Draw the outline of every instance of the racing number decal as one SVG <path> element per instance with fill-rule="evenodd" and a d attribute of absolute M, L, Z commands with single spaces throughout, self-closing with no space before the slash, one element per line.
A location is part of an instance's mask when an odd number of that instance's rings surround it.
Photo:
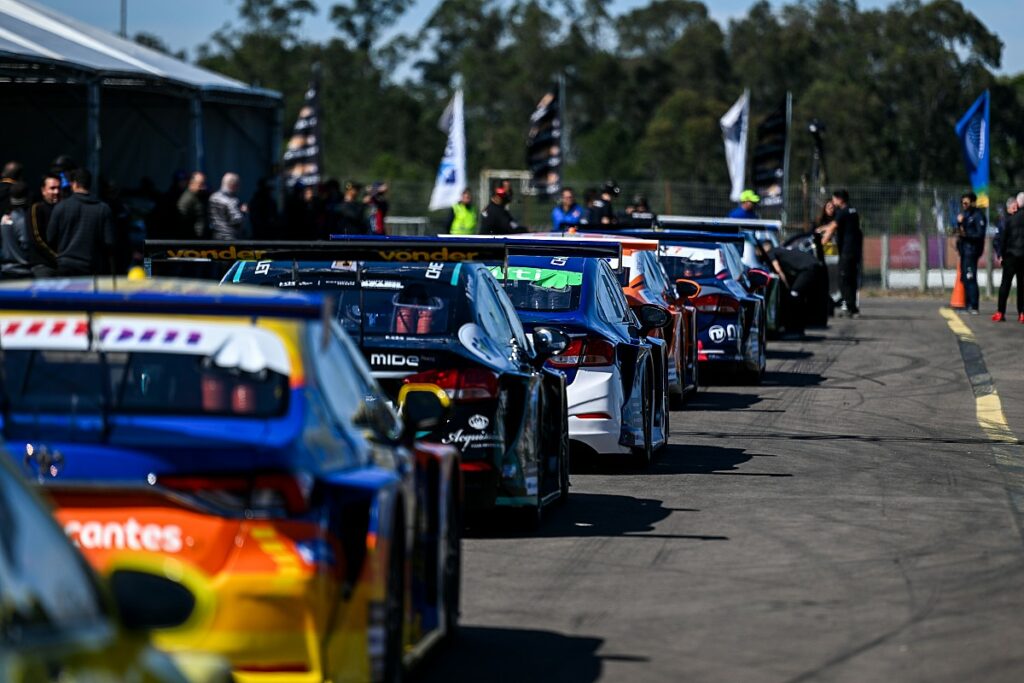
<path fill-rule="evenodd" d="M 432 262 L 428 264 L 425 275 L 426 278 L 435 280 L 440 279 L 443 269 L 444 263 Z"/>
<path fill-rule="evenodd" d="M 260 261 L 256 264 L 254 273 L 257 275 L 264 275 L 269 274 L 272 261 Z"/>
<path fill-rule="evenodd" d="M 554 266 L 565 266 L 567 263 L 567 257 L 553 257 L 550 263 Z"/>

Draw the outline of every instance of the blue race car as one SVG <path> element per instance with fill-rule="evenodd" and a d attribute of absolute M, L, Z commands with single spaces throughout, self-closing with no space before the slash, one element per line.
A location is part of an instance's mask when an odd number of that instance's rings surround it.
<path fill-rule="evenodd" d="M 604 258 L 533 256 L 510 256 L 506 267 L 492 267 L 526 327 L 538 334 L 544 328 L 555 327 L 570 335 L 570 347 L 547 362 L 565 373 L 568 386 L 568 434 L 572 443 L 594 453 L 632 455 L 641 466 L 650 463 L 654 452 L 668 442 L 668 395 L 665 379 L 666 349 L 664 340 L 647 336 L 651 331 L 672 323 L 667 310 L 647 303 L 631 311 L 615 273 Z"/>

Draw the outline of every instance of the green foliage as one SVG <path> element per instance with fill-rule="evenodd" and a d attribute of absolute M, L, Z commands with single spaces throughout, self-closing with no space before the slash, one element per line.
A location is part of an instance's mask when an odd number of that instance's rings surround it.
<path fill-rule="evenodd" d="M 718 119 L 746 87 L 751 88 L 754 125 L 791 92 L 794 100 L 792 172 L 794 183 L 809 164 L 812 143 L 805 124 L 811 117 L 824 120 L 830 177 L 848 183 L 887 181 L 963 182 L 963 169 L 952 125 L 982 90 L 992 91 L 993 185 L 1007 187 L 1024 185 L 1024 76 L 997 78 L 1003 45 L 959 0 L 902 0 L 883 9 L 862 10 L 854 0 L 799 0 L 776 9 L 763 0 L 723 27 L 710 18 L 707 4 L 694 0 L 655 0 L 615 17 L 609 0 L 439 0 L 417 33 L 383 39 L 412 4 L 411 0 L 350 0 L 335 3 L 329 12 L 338 37 L 319 45 L 303 42 L 299 29 L 316 11 L 311 0 L 240 0 L 238 21 L 217 31 L 200 51 L 200 64 L 286 94 L 285 122 L 294 120 L 314 60 L 322 64 L 324 149 L 328 174 L 395 179 L 431 179 L 445 141 L 436 122 L 457 83 L 465 88 L 469 163 L 472 170 L 522 167 L 527 120 L 537 100 L 561 73 L 567 85 L 567 120 L 573 134 L 567 176 L 727 182 Z"/>

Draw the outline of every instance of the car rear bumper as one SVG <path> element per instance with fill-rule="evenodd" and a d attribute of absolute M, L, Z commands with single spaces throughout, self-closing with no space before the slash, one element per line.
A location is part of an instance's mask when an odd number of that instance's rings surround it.
<path fill-rule="evenodd" d="M 629 454 L 630 448 L 622 444 L 622 417 L 623 400 L 622 383 L 616 367 L 595 369 L 579 369 L 567 390 L 568 406 L 568 423 L 570 440 L 582 443 L 601 454 Z"/>

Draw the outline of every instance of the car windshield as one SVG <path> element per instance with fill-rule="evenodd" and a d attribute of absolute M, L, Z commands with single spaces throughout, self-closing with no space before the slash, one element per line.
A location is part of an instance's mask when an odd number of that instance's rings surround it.
<path fill-rule="evenodd" d="M 458 264 L 414 264 L 398 266 L 370 263 L 342 262 L 256 262 L 240 264 L 231 280 L 236 282 L 329 293 L 337 299 L 337 319 L 344 329 L 357 337 L 392 335 L 451 336 L 459 327 L 460 302 L 466 297 L 455 283 L 459 281 Z"/>
<path fill-rule="evenodd" d="M 268 369 L 253 372 L 218 366 L 213 358 L 203 355 L 176 353 L 30 349 L 3 351 L 4 389 L 7 410 L 16 412 L 161 414 L 166 415 L 229 415 L 265 417 L 283 414 L 287 408 L 288 380 L 285 375 Z"/>
<path fill-rule="evenodd" d="M 582 272 L 510 265 L 506 276 L 504 267 L 498 266 L 491 268 L 491 272 L 502 284 L 514 307 L 518 310 L 548 312 L 572 311 L 579 308 L 583 276 Z"/>

